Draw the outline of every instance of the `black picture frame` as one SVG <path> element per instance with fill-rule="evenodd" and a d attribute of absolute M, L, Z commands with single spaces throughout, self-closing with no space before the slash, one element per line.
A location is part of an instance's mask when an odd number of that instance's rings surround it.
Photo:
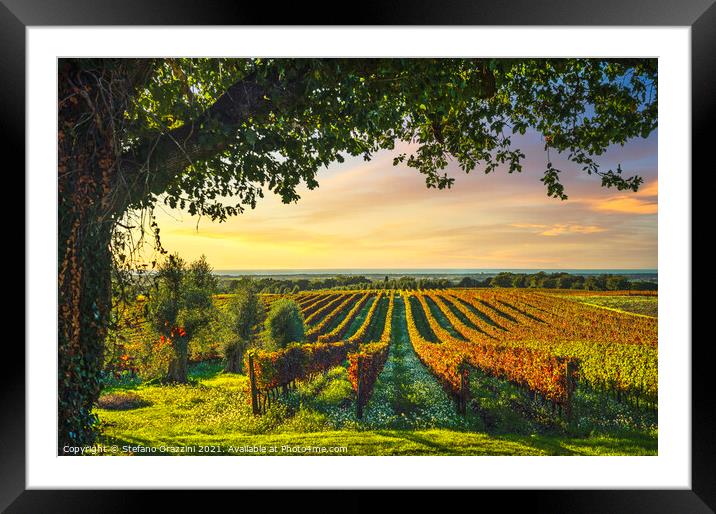
<path fill-rule="evenodd" d="M 691 26 L 692 168 L 707 172 L 714 166 L 707 158 L 716 136 L 714 128 L 716 69 L 716 6 L 713 0 L 601 0 L 554 0 L 531 2 L 527 0 L 427 2 L 393 1 L 355 4 L 352 14 L 340 14 L 319 4 L 295 3 L 267 10 L 265 6 L 234 1 L 150 0 L 0 0 L 0 75 L 3 86 L 0 98 L 0 124 L 3 146 L 20 159 L 16 166 L 25 168 L 25 75 L 26 45 L 25 30 L 28 26 L 153 25 L 346 25 L 400 25 L 665 26 Z M 716 511 L 716 446 L 714 442 L 715 404 L 711 379 L 713 362 L 707 357 L 712 338 L 692 339 L 692 488 L 688 490 L 567 490 L 471 491 L 469 501 L 492 499 L 514 506 L 524 502 L 532 510 L 555 512 L 642 512 L 695 513 Z M 204 508 L 217 501 L 231 501 L 237 508 L 247 506 L 254 499 L 265 502 L 257 492 L 123 491 L 25 490 L 25 365 L 25 354 L 20 344 L 6 345 L 6 358 L 17 365 L 4 366 L 0 403 L 3 413 L 0 429 L 0 507 L 8 512 L 126 512 L 147 507 L 150 494 L 168 510 L 183 511 L 199 500 Z M 355 504 L 369 509 L 371 492 L 345 491 L 340 497 L 342 511 Z M 307 492 L 293 491 L 286 500 L 296 509 Z M 425 491 L 413 491 L 405 501 L 424 503 Z M 708 308 L 707 303 L 692 302 L 693 307 Z M 699 270 L 692 248 L 692 269 Z M 695 319 L 709 319 L 705 311 Z M 272 503 L 278 498 L 272 493 Z"/>

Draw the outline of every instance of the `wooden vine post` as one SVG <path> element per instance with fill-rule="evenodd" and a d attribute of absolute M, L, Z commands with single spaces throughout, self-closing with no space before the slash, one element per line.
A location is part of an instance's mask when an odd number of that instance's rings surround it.
<path fill-rule="evenodd" d="M 258 392 L 255 381 L 255 377 L 253 355 L 249 354 L 248 358 L 249 372 L 249 380 L 251 396 L 252 410 L 253 414 L 256 415 L 260 414 L 259 406 L 258 401 Z"/>
<path fill-rule="evenodd" d="M 460 378 L 460 389 L 458 399 L 458 412 L 463 415 L 466 415 L 467 401 L 469 390 L 467 372 L 468 374 L 468 369 L 464 362 L 463 362 L 459 368 Z"/>
<path fill-rule="evenodd" d="M 362 371 L 363 360 L 358 355 L 357 362 L 357 399 L 356 414 L 358 419 L 362 419 L 363 413 L 363 395 L 364 393 L 362 385 L 362 381 L 363 369 Z"/>
<path fill-rule="evenodd" d="M 577 362 L 573 360 L 569 360 L 566 365 L 566 391 L 565 416 L 569 421 L 572 417 L 572 412 L 573 394 L 576 387 L 576 381 L 575 379 L 577 371 Z"/>

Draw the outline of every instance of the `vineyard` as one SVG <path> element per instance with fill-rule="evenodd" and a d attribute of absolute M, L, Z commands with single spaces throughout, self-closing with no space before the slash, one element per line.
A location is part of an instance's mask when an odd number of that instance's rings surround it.
<path fill-rule="evenodd" d="M 624 417 L 624 409 L 656 418 L 658 398 L 658 319 L 581 301 L 579 296 L 562 291 L 503 289 L 441 289 L 410 291 L 320 291 L 280 295 L 262 295 L 261 300 L 266 311 L 280 297 L 295 300 L 305 321 L 305 340 L 275 351 L 255 347 L 245 354 L 239 409 L 247 409 L 244 426 L 273 422 L 277 412 L 300 412 L 313 404 L 319 410 L 330 403 L 322 415 L 327 421 L 317 430 L 344 429 L 460 427 L 469 430 L 492 423 L 488 410 L 499 393 L 508 398 L 507 409 L 522 412 L 529 419 L 549 418 L 551 426 L 578 426 L 584 413 L 585 398 L 591 398 L 592 418 Z M 210 362 L 219 355 L 223 333 L 214 328 L 192 355 L 195 363 Z M 149 331 L 138 322 L 126 338 L 149 338 Z M 231 296 L 216 295 L 214 301 L 220 311 Z M 141 319 L 141 307 L 134 307 L 134 314 Z M 619 291 L 603 298 L 620 298 Z M 610 413 L 598 411 L 609 403 Z M 131 353 L 131 343 L 122 350 Z"/>
<path fill-rule="evenodd" d="M 383 296 L 354 292 L 311 295 L 297 298 L 309 327 L 308 340 L 319 340 L 277 352 L 253 352 L 247 359 L 253 397 L 263 399 L 260 407 L 256 402 L 253 409 L 259 414 L 278 394 L 278 390 L 336 366 L 348 358 L 351 382 L 358 395 L 357 407 L 360 412 L 385 361 L 390 338 L 392 312 L 396 294 L 403 298 L 410 341 L 417 356 L 454 398 L 458 410 L 464 412 L 469 392 L 469 368 L 508 381 L 551 404 L 552 408 L 570 416 L 572 395 L 578 385 L 639 405 L 656 407 L 658 391 L 657 360 L 657 319 L 615 312 L 561 299 L 549 294 L 532 292 L 477 290 L 441 290 L 433 292 L 402 292 L 390 294 L 382 332 L 370 331 Z M 346 338 L 348 328 L 361 310 L 367 308 L 367 314 L 355 333 Z"/>

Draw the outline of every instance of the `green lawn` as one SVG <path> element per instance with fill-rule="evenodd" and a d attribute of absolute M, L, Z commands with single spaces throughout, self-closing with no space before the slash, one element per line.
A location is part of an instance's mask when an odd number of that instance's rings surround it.
<path fill-rule="evenodd" d="M 247 455 L 268 454 L 267 447 L 276 446 L 278 454 L 300 454 L 283 451 L 281 447 L 346 447 L 339 455 L 655 455 L 657 451 L 656 438 L 645 435 L 601 436 L 583 438 L 536 434 L 527 435 L 499 434 L 444 428 L 418 429 L 332 429 L 330 418 L 311 405 L 292 413 L 290 408 L 283 404 L 273 405 L 265 416 L 252 416 L 245 392 L 246 378 L 240 375 L 218 375 L 208 379 L 200 379 L 196 385 L 180 386 L 141 386 L 130 390 L 148 404 L 142 407 L 126 410 L 96 409 L 103 423 L 102 444 L 118 446 L 123 454 L 131 453 L 120 449 L 124 446 L 171 447 L 155 454 L 186 454 L 178 448 L 184 446 L 216 446 L 221 448 L 209 448 L 225 454 Z M 331 384 L 338 381 L 329 381 L 317 394 L 316 402 L 332 403 Z M 263 447 L 266 453 L 248 452 L 245 447 Z M 351 418 L 352 412 L 346 412 L 346 417 Z M 198 447 L 192 454 L 198 455 Z"/>
<path fill-rule="evenodd" d="M 656 455 L 656 447 L 651 441 L 602 437 L 585 439 L 538 436 L 490 435 L 483 433 L 460 432 L 442 429 L 423 430 L 329 431 L 309 433 L 283 433 L 256 435 L 236 433 L 186 435 L 173 437 L 163 434 L 148 440 L 136 434 L 118 434 L 106 437 L 103 442 L 118 445 L 121 454 L 132 454 L 120 449 L 124 446 L 142 445 L 160 447 L 166 445 L 165 451 L 156 451 L 155 455 L 199 455 L 212 454 L 216 451 L 224 455 L 307 455 L 426 455 L 521 456 L 540 455 L 547 456 L 572 455 Z M 194 449 L 190 451 L 178 449 L 185 445 L 194 445 Z M 306 451 L 307 447 L 320 448 L 318 452 Z M 200 452 L 200 446 L 206 446 L 206 452 Z M 146 454 L 135 450 L 135 454 Z"/>

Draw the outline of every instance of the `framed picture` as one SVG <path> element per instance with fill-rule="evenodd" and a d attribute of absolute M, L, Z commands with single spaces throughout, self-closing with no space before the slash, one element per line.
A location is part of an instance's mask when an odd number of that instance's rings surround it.
<path fill-rule="evenodd" d="M 11 85 L 3 99 L 9 147 L 26 148 L 27 181 L 26 354 L 15 356 L 4 399 L 18 415 L 3 420 L 3 506 L 8 512 L 71 511 L 93 490 L 93 504 L 105 512 L 143 501 L 118 489 L 467 489 L 498 496 L 513 488 L 528 502 L 542 501 L 571 511 L 713 512 L 714 454 L 704 344 L 691 341 L 691 169 L 710 141 L 715 7 L 695 0 L 678 8 L 633 2 L 610 6 L 568 1 L 550 6 L 429 6 L 386 6 L 370 19 L 359 13 L 350 26 L 289 8 L 269 22 L 232 4 L 200 9 L 187 3 L 79 6 L 75 3 L 6 2 L 2 9 L 3 73 Z"/>

